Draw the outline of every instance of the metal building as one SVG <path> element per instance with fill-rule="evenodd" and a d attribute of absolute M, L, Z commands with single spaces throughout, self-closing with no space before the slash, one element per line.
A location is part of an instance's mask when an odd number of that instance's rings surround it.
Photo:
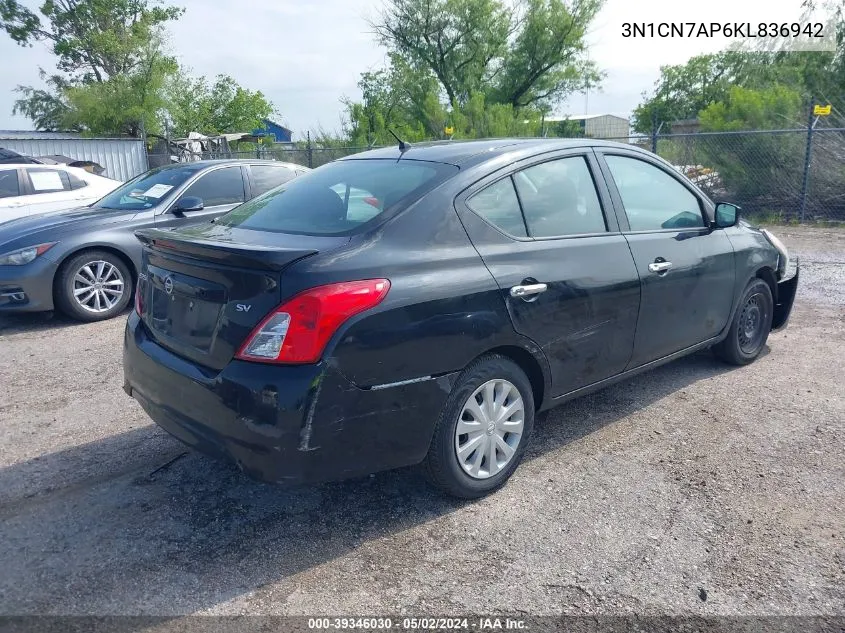
<path fill-rule="evenodd" d="M 40 156 L 61 155 L 76 159 L 96 162 L 105 169 L 104 176 L 122 181 L 126 181 L 148 169 L 147 152 L 142 139 L 120 138 L 84 138 L 72 133 L 0 130 L 0 147 L 11 150 L 27 156 Z"/>

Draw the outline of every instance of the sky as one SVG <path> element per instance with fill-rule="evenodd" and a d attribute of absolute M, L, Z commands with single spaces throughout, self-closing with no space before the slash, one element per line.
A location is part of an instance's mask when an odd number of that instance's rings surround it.
<path fill-rule="evenodd" d="M 339 130 L 342 112 L 341 97 L 359 98 L 357 83 L 360 73 L 384 66 L 385 52 L 376 44 L 367 20 L 376 17 L 381 0 L 275 0 L 170 0 L 186 9 L 184 17 L 169 26 L 171 51 L 197 75 L 229 74 L 244 87 L 265 92 L 280 114 L 278 121 L 294 130 L 296 138 L 303 138 L 306 130 Z M 728 43 L 723 38 L 660 38 L 632 39 L 621 36 L 624 22 L 751 22 L 792 21 L 800 16 L 800 0 L 712 0 L 687 4 L 673 0 L 607 0 L 589 32 L 590 56 L 606 74 L 602 87 L 587 94 L 574 95 L 556 108 L 556 114 L 614 114 L 627 117 L 641 100 L 642 93 L 652 91 L 661 65 L 682 63 L 695 54 L 718 51 Z M 56 61 L 43 43 L 24 49 L 0 32 L 0 129 L 32 129 L 28 119 L 11 114 L 17 84 L 40 86 L 38 67 L 52 72 Z M 22 0 L 33 9 L 41 4 L 40 0 Z"/>

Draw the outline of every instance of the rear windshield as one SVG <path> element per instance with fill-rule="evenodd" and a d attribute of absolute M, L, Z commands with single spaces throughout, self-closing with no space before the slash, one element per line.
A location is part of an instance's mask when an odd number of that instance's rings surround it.
<path fill-rule="evenodd" d="M 351 233 L 370 223 L 375 223 L 387 213 L 410 204 L 458 171 L 456 166 L 421 161 L 371 159 L 338 161 L 309 172 L 238 207 L 218 219 L 217 223 L 246 229 L 314 235 L 341 235 Z"/>

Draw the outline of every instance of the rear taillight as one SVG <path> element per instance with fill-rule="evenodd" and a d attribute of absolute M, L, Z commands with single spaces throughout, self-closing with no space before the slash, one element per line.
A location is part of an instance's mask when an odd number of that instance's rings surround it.
<path fill-rule="evenodd" d="M 372 279 L 332 284 L 312 288 L 296 295 L 271 312 L 253 331 L 235 356 L 239 359 L 251 361 L 298 364 L 318 362 L 327 343 L 340 326 L 351 317 L 378 305 L 388 293 L 390 282 L 386 279 Z"/>

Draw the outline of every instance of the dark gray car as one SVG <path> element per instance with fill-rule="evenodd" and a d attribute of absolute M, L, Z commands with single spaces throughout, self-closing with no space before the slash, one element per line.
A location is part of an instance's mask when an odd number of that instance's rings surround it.
<path fill-rule="evenodd" d="M 58 309 L 76 319 L 87 321 L 108 319 L 121 312 L 130 301 L 141 261 L 141 245 L 133 233 L 140 228 L 168 228 L 211 221 L 239 204 L 290 180 L 309 169 L 293 164 L 269 161 L 216 160 L 169 165 L 148 171 L 123 185 L 91 206 L 73 210 L 27 217 L 0 224 L 0 312 L 31 312 Z"/>

